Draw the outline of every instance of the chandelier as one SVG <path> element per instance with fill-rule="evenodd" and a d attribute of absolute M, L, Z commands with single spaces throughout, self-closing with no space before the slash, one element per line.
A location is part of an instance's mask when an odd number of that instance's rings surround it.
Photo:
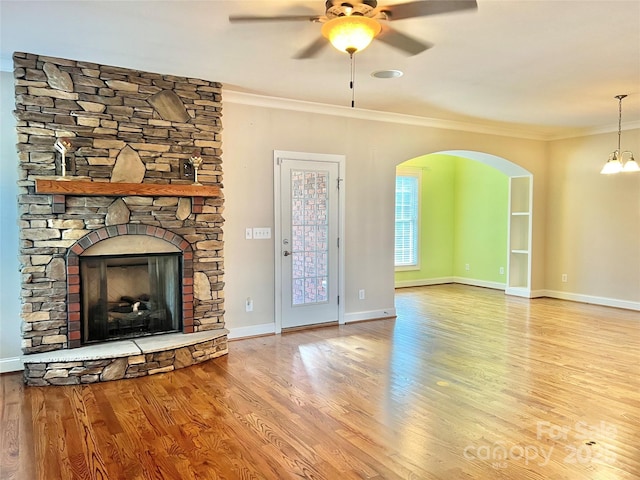
<path fill-rule="evenodd" d="M 600 173 L 603 174 L 614 174 L 622 172 L 636 172 L 640 171 L 640 167 L 635 160 L 632 151 L 621 151 L 621 129 L 622 107 L 622 100 L 628 95 L 618 95 L 614 98 L 618 98 L 619 104 L 618 141 L 617 149 L 612 152 Z"/>

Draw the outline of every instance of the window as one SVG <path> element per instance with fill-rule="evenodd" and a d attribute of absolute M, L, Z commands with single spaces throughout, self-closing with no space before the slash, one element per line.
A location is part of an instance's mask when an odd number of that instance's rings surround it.
<path fill-rule="evenodd" d="M 420 170 L 398 170 L 396 174 L 395 224 L 395 265 L 397 269 L 414 269 L 419 268 L 418 246 L 420 186 Z"/>

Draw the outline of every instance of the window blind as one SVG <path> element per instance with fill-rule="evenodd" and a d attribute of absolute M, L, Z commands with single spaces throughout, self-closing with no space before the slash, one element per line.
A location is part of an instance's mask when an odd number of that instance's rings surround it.
<path fill-rule="evenodd" d="M 397 175 L 396 180 L 395 219 L 395 266 L 410 266 L 418 264 L 418 195 L 419 177 L 411 175 Z"/>

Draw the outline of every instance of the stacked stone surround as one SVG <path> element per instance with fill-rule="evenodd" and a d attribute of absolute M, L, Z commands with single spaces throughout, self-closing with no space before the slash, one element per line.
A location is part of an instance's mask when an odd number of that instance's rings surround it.
<path fill-rule="evenodd" d="M 223 237 L 222 233 L 224 201 L 222 197 L 110 196 L 58 195 L 35 193 L 36 178 L 56 179 L 61 173 L 61 157 L 53 146 L 57 139 L 67 139 L 72 144 L 67 153 L 67 178 L 87 181 L 168 184 L 191 184 L 194 180 L 181 178 L 181 163 L 195 155 L 203 157 L 197 180 L 205 186 L 222 186 L 221 135 L 221 84 L 210 81 L 152 73 L 79 61 L 21 53 L 14 53 L 14 68 L 19 165 L 19 213 L 23 350 L 26 355 L 80 346 L 77 292 L 74 287 L 77 277 L 77 258 L 86 247 L 113 236 L 133 234 L 160 238 L 180 248 L 183 260 L 183 333 L 224 329 Z"/>

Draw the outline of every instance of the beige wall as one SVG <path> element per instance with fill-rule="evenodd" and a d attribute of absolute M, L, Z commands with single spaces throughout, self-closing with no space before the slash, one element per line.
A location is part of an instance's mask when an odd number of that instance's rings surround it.
<path fill-rule="evenodd" d="M 601 298 L 619 300 L 618 306 L 638 308 L 640 301 L 640 173 L 605 176 L 598 173 L 610 153 L 617 144 L 617 133 L 612 133 L 549 142 L 549 162 L 547 242 L 546 246 L 547 254 L 545 287 L 557 296 L 561 293 L 568 298 L 577 293 L 584 297 L 578 300 L 600 302 Z M 621 146 L 640 155 L 640 129 L 623 131 Z M 566 283 L 561 282 L 562 273 L 567 273 L 568 279 Z"/>
<path fill-rule="evenodd" d="M 630 308 L 638 308 L 640 298 L 640 176 L 606 178 L 598 174 L 604 160 L 617 141 L 616 133 L 548 142 L 302 112 L 225 102 L 223 110 L 224 211 L 226 324 L 232 331 L 248 333 L 256 326 L 274 325 L 274 250 L 272 240 L 244 240 L 245 227 L 273 227 L 273 149 L 346 155 L 346 313 L 351 314 L 393 308 L 393 214 L 395 165 L 424 154 L 448 150 L 474 150 L 500 156 L 525 168 L 534 174 L 533 251 L 532 289 L 584 300 L 593 297 L 611 303 L 620 301 Z M 13 274 L 17 283 L 17 240 L 10 241 L 15 233 L 15 193 L 4 189 L 4 179 L 16 179 L 15 137 L 6 126 L 13 125 L 13 101 L 3 101 L 0 107 L 3 155 L 0 162 L 4 201 L 0 232 L 3 238 L 2 275 L 3 286 Z M 0 370 L 9 370 L 20 350 L 18 293 L 3 299 L 0 321 L 3 348 L 0 352 Z M 623 132 L 623 145 L 640 155 L 640 130 Z M 13 88 L 11 74 L 1 73 L 0 82 L 3 100 Z M 248 295 L 254 300 L 254 311 L 246 314 L 244 304 Z M 367 300 L 359 301 L 357 293 L 363 287 L 367 292 Z M 560 273 L 568 273 L 569 283 L 559 284 Z M 614 247 L 602 256 L 605 247 Z"/>
<path fill-rule="evenodd" d="M 274 324 L 274 247 L 271 241 L 244 240 L 245 227 L 273 226 L 273 150 L 286 150 L 319 153 L 342 154 L 346 156 L 346 219 L 345 245 L 346 315 L 392 309 L 394 305 L 393 228 L 395 165 L 424 154 L 446 150 L 475 150 L 499 156 L 518 164 L 534 174 L 534 262 L 532 286 L 534 290 L 544 289 L 544 247 L 546 180 L 546 142 L 448 130 L 253 106 L 238 103 L 224 102 L 224 137 L 223 144 L 225 211 L 225 272 L 226 324 L 233 332 L 234 328 Z M 244 307 L 247 296 L 254 300 L 254 312 L 246 313 Z M 366 289 L 367 300 L 358 300 L 358 289 Z"/>

